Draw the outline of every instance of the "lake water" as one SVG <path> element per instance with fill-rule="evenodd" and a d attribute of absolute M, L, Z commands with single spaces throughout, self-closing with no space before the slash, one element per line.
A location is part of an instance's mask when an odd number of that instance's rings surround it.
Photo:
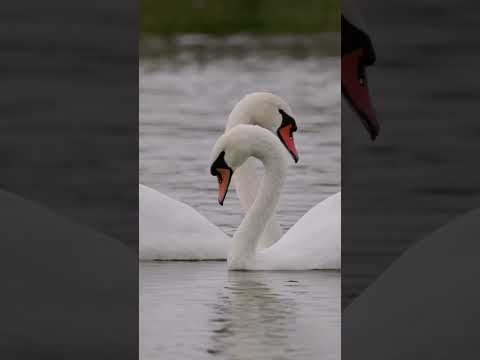
<path fill-rule="evenodd" d="M 225 262 L 160 262 L 156 263 L 140 263 L 140 359 L 146 359 L 231 359 L 318 359 L 327 360 L 340 358 L 340 272 L 311 271 L 301 272 L 227 272 Z"/>
<path fill-rule="evenodd" d="M 262 38 L 243 35 L 223 38 L 196 35 L 169 39 L 147 39 L 142 43 L 139 75 L 140 93 L 140 182 L 188 204 L 204 215 L 231 236 L 241 221 L 243 213 L 232 187 L 222 208 L 217 204 L 217 181 L 209 172 L 209 156 L 214 143 L 223 132 L 228 115 L 235 104 L 247 93 L 265 90 L 281 95 L 292 107 L 299 129 L 295 135 L 300 157 L 298 165 L 292 162 L 278 211 L 278 218 L 285 231 L 314 205 L 340 189 L 340 81 L 339 36 L 333 35 L 278 37 Z M 199 359 L 216 357 L 222 359 L 340 359 L 340 272 L 228 272 L 224 262 L 165 262 L 140 265 L 140 353 L 142 359 Z"/>

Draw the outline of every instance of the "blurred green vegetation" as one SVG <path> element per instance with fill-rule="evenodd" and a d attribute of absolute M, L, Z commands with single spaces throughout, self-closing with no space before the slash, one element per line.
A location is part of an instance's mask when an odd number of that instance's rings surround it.
<path fill-rule="evenodd" d="M 227 34 L 243 32 L 266 34 L 340 32 L 340 0 L 184 0 L 141 0 L 141 32 L 168 35 L 179 33 L 196 33 Z"/>

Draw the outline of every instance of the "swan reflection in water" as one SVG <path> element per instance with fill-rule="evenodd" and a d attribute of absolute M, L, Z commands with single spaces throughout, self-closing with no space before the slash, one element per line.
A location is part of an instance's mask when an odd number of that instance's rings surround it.
<path fill-rule="evenodd" d="M 314 271 L 297 273 L 287 272 L 244 272 L 230 271 L 224 286 L 218 293 L 218 301 L 210 305 L 212 313 L 209 323 L 211 330 L 210 343 L 206 351 L 210 354 L 218 354 L 221 358 L 236 359 L 293 359 L 313 358 L 324 359 L 340 359 L 340 306 L 338 301 L 340 293 L 340 273 L 335 271 L 327 272 Z"/>
<path fill-rule="evenodd" d="M 239 359 L 340 359 L 340 293 L 341 275 L 339 271 L 285 271 L 247 272 L 227 271 L 225 262 L 153 262 L 139 264 L 139 328 L 140 356 L 142 360 L 172 359 L 176 360 Z"/>

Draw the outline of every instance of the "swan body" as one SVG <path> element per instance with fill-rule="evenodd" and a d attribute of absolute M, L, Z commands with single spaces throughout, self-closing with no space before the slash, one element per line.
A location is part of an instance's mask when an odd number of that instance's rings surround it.
<path fill-rule="evenodd" d="M 480 250 L 480 207 L 449 222 L 415 244 L 390 265 L 388 269 L 346 308 L 342 316 L 342 331 L 346 334 L 345 341 L 347 352 L 356 358 L 366 357 L 370 359 L 405 359 L 414 358 L 421 354 L 427 354 L 430 359 L 448 358 L 448 354 L 463 354 L 464 349 L 473 349 L 480 350 L 477 328 L 477 312 L 479 296 L 478 281 L 480 270 L 478 263 L 478 254 Z M 402 341 L 392 341 L 392 339 L 402 339 Z M 432 348 L 431 344 L 438 345 Z"/>
<path fill-rule="evenodd" d="M 229 269 L 234 270 L 298 270 L 321 269 L 339 269 L 341 254 L 340 235 L 341 197 L 340 193 L 333 195 L 313 208 L 278 241 L 269 248 L 259 249 L 257 245 L 266 225 L 276 210 L 287 169 L 287 158 L 280 141 L 268 131 L 257 126 L 247 125 L 238 125 L 218 139 L 212 152 L 212 164 L 211 173 L 219 178 L 219 199 L 222 203 L 228 190 L 229 177 L 249 158 L 256 158 L 262 162 L 265 168 L 265 173 L 253 203 L 233 237 L 227 260 Z"/>
<path fill-rule="evenodd" d="M 139 259 L 144 260 L 225 260 L 231 239 L 203 216 L 189 206 L 144 185 L 139 185 Z M 274 94 L 263 92 L 258 92 L 247 95 L 236 104 L 228 119 L 225 133 L 239 124 L 250 124 L 260 126 L 281 136 L 280 129 L 294 126 L 292 131 L 296 131 L 296 125 L 292 117 L 292 112 L 289 105 L 282 99 Z M 238 169 L 233 180 L 237 189 L 242 207 L 246 212 L 253 203 L 259 184 L 255 169 L 255 162 L 251 160 Z M 260 237 L 258 248 L 266 248 L 278 240 L 281 236 L 281 229 L 276 219 L 273 215 L 267 223 L 265 230 Z M 294 146 L 292 137 L 292 143 L 289 147 L 285 145 L 295 159 L 299 159 Z"/>
<path fill-rule="evenodd" d="M 18 359 L 24 357 L 37 357 L 27 347 L 44 349 L 58 359 L 71 359 L 74 352 L 83 353 L 82 358 L 94 358 L 101 348 L 104 359 L 131 358 L 138 350 L 138 340 L 132 336 L 132 319 L 138 318 L 138 293 L 132 290 L 138 287 L 137 261 L 136 254 L 118 239 L 96 232 L 88 226 L 82 225 L 40 204 L 0 188 L 1 246 L 1 257 L 2 271 L 0 277 L 2 285 L 2 338 L 0 342 L 2 359 Z M 116 344 L 111 347 L 104 344 Z"/>
<path fill-rule="evenodd" d="M 216 226 L 195 210 L 188 205 L 167 196 L 140 183 L 139 188 L 139 236 L 140 240 L 139 247 L 139 259 L 144 260 L 212 260 L 225 259 L 231 239 Z"/>
<path fill-rule="evenodd" d="M 341 269 L 341 193 L 339 192 L 330 196 L 312 208 L 277 242 L 269 248 L 258 252 L 254 263 L 252 269 L 261 270 L 294 270 L 317 269 L 329 269 L 336 270 Z"/>

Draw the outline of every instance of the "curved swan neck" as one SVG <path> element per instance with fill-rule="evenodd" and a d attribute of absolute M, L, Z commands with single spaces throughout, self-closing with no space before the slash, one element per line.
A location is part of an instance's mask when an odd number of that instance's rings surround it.
<path fill-rule="evenodd" d="M 253 203 L 239 227 L 235 233 L 233 239 L 231 251 L 228 257 L 229 267 L 235 269 L 244 269 L 253 258 L 256 250 L 258 241 L 264 230 L 267 223 L 274 213 L 278 204 L 288 165 L 286 157 L 281 144 L 271 133 L 267 135 L 253 146 L 252 152 L 252 156 L 257 158 L 263 163 L 265 170 L 265 174 L 258 190 L 257 195 Z"/>
<path fill-rule="evenodd" d="M 283 108 L 287 113 L 292 114 L 290 107 L 285 101 L 276 95 L 269 92 L 256 92 L 244 96 L 235 106 L 229 116 L 225 131 L 227 132 L 237 125 L 257 125 L 271 131 L 273 127 L 276 128 L 281 125 L 278 109 Z M 252 206 L 260 186 L 261 177 L 257 173 L 254 159 L 248 159 L 241 167 L 236 170 L 233 180 L 237 195 L 240 201 L 242 207 L 246 212 Z M 270 246 L 281 238 L 282 231 L 274 213 L 267 223 L 258 243 L 258 248 L 266 248 Z"/>
<path fill-rule="evenodd" d="M 245 102 L 241 101 L 236 104 L 234 108 L 230 114 L 227 121 L 226 128 L 226 132 L 235 126 L 241 124 L 253 124 L 253 117 L 250 110 L 250 105 Z"/>

